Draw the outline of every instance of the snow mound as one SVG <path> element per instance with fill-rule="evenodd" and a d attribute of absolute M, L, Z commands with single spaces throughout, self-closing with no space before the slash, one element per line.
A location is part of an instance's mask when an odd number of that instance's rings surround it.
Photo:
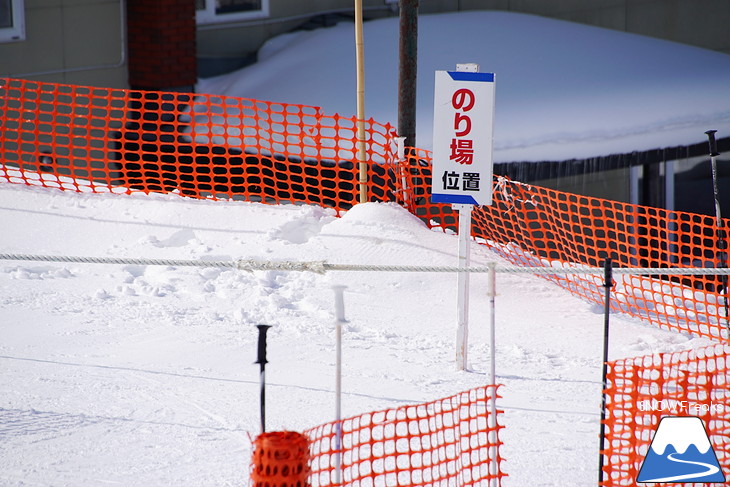
<path fill-rule="evenodd" d="M 328 225 L 328 230 L 344 227 L 351 229 L 359 229 L 364 233 L 369 233 L 374 230 L 395 233 L 415 234 L 419 232 L 430 232 L 427 226 L 417 217 L 413 215 L 396 203 L 367 203 L 356 205 L 345 213 L 340 219 L 334 221 Z"/>

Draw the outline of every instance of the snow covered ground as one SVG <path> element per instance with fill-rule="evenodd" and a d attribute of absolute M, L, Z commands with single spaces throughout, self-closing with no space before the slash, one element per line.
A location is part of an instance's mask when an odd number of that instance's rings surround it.
<path fill-rule="evenodd" d="M 270 331 L 267 400 L 268 430 L 301 430 L 334 419 L 334 284 L 345 284 L 346 327 L 344 332 L 343 409 L 344 416 L 441 398 L 485 383 L 490 351 L 487 345 L 488 313 L 484 274 L 472 276 L 469 372 L 455 368 L 456 277 L 450 274 L 340 272 L 323 275 L 293 272 L 244 272 L 231 269 L 1 261 L 0 274 L 0 486 L 245 486 L 253 439 L 259 432 L 259 379 L 256 358 L 256 324 L 274 325 Z M 222 260 L 244 258 L 342 263 L 456 265 L 456 236 L 431 230 L 401 208 L 390 204 L 360 204 L 338 219 L 330 210 L 307 206 L 268 206 L 255 203 L 201 201 L 168 196 L 82 194 L 0 183 L 1 252 L 7 253 Z M 550 283 L 533 276 L 500 273 L 497 278 L 497 372 L 502 394 L 505 486 L 595 486 L 597 470 L 603 316 L 601 307 L 582 302 Z M 612 317 L 611 356 L 615 358 L 697 347 L 707 342 L 656 329 L 625 317 Z M 477 266 L 499 258 L 482 246 L 474 246 L 473 261 Z"/>
<path fill-rule="evenodd" d="M 334 284 L 347 284 L 343 379 L 344 416 L 444 397 L 485 383 L 488 362 L 486 276 L 472 276 L 469 372 L 455 370 L 456 276 L 449 274 L 340 272 L 323 275 L 292 272 L 244 272 L 231 269 L 0 261 L 0 486 L 247 486 L 252 437 L 259 433 L 259 378 L 256 357 L 256 324 L 271 324 L 267 376 L 268 430 L 301 430 L 334 419 Z M 456 62 L 474 62 L 497 74 L 496 159 L 535 160 L 586 156 L 698 142 L 709 127 L 730 134 L 730 56 L 676 44 L 537 17 L 503 13 L 470 13 L 420 17 L 419 146 L 429 149 L 433 70 L 453 68 Z M 338 263 L 455 265 L 456 236 L 430 230 L 402 209 L 390 204 L 360 204 L 340 218 L 319 207 L 191 200 L 170 196 L 80 194 L 0 183 L 0 252 L 138 258 L 321 260 Z M 603 309 L 576 299 L 547 281 L 531 276 L 501 273 L 497 279 L 497 374 L 502 392 L 505 486 L 583 486 L 596 484 L 600 403 Z M 352 25 L 341 24 L 333 28 L 278 37 L 266 46 L 259 63 L 237 74 L 200 82 L 199 91 L 322 106 L 328 113 L 355 114 Z M 388 19 L 366 24 L 368 118 L 395 123 L 397 21 Z M 708 342 L 656 329 L 627 317 L 612 317 L 611 358 L 701 347 Z M 472 249 L 475 266 L 499 259 L 482 246 Z"/>
<path fill-rule="evenodd" d="M 598 156 L 705 142 L 705 130 L 718 129 L 718 137 L 730 137 L 730 55 L 668 41 L 537 16 L 500 11 L 471 11 L 419 16 L 417 107 L 417 147 L 431 150 L 434 76 L 435 70 L 454 70 L 457 63 L 477 62 L 483 71 L 496 73 L 496 104 L 494 148 L 496 162 L 558 160 Z M 259 62 L 236 72 L 200 81 L 196 90 L 200 92 L 323 107 L 325 114 L 356 115 L 354 26 L 346 21 L 333 27 L 284 35 L 270 40 L 260 51 Z M 398 56 L 398 18 L 389 18 L 364 23 L 366 118 L 397 125 Z"/>

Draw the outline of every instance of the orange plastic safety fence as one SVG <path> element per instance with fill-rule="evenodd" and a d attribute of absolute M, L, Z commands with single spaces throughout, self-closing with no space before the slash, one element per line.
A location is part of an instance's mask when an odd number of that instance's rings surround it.
<path fill-rule="evenodd" d="M 198 198 L 237 199 L 270 203 L 299 202 L 322 205 L 343 211 L 358 201 L 357 119 L 324 115 L 319 108 L 199 94 L 147 92 L 73 86 L 0 78 L 0 181 L 93 192 L 171 192 Z M 496 177 L 493 205 L 477 207 L 473 213 L 473 235 L 517 265 L 570 265 L 581 264 L 600 266 L 608 256 L 621 267 L 720 267 L 727 261 L 724 236 L 710 216 L 671 211 L 581 196 L 523 184 Z M 614 288 L 613 310 L 627 312 L 664 328 L 727 341 L 728 315 L 726 276 L 686 276 L 669 278 L 658 276 L 626 276 Z M 396 201 L 432 225 L 455 228 L 456 216 L 448 205 L 430 203 L 431 154 L 414 148 L 403 161 L 395 156 L 392 126 L 367 122 L 367 201 Z M 548 278 L 576 294 L 596 303 L 602 303 L 601 278 L 588 275 L 555 275 Z"/>
<path fill-rule="evenodd" d="M 498 177 L 494 181 L 493 205 L 476 207 L 472 214 L 473 222 L 472 235 L 513 263 L 522 266 L 548 266 L 567 267 L 575 265 L 603 266 L 606 258 L 611 258 L 615 266 L 631 268 L 723 267 L 727 257 L 723 239 L 719 238 L 714 217 L 684 212 L 676 212 L 578 195 L 525 184 Z M 612 309 L 639 317 L 663 328 L 726 341 L 728 337 L 728 317 L 725 293 L 726 276 L 712 275 L 694 276 L 622 275 L 613 290 Z M 437 225 L 455 228 L 457 217 L 448 205 L 429 203 L 430 168 L 427 152 L 411 157 L 407 165 L 406 203 L 413 212 Z M 598 304 L 603 304 L 603 277 L 598 275 L 573 274 L 547 276 L 553 281 L 575 294 Z M 730 220 L 723 220 L 724 227 L 728 227 Z"/>
<path fill-rule="evenodd" d="M 349 208 L 357 201 L 359 168 L 357 162 L 357 118 L 324 115 L 317 107 L 200 94 L 148 92 L 64 85 L 0 78 L 0 180 L 79 191 L 129 193 L 134 191 L 151 192 L 172 192 L 194 197 L 220 199 L 238 199 L 271 203 L 300 202 L 324 205 L 339 209 Z M 400 189 L 393 162 L 393 127 L 369 120 L 365 122 L 368 183 L 367 190 L 368 200 L 394 200 Z"/>
<path fill-rule="evenodd" d="M 0 181 L 86 192 L 169 192 L 198 198 L 237 199 L 270 203 L 303 202 L 347 210 L 358 199 L 356 119 L 322 114 L 320 108 L 200 94 L 145 92 L 74 86 L 0 78 Z M 513 263 L 524 266 L 600 266 L 607 257 L 620 267 L 721 267 L 727 263 L 725 236 L 710 216 L 676 212 L 565 193 L 495 177 L 493 206 L 475 208 L 472 235 Z M 336 434 L 341 426 L 343 476 L 348 485 L 376 485 L 375 480 L 402 485 L 444 485 L 457 476 L 464 485 L 478 485 L 487 478 L 502 479 L 496 426 L 490 427 L 485 404 L 490 388 L 482 388 L 431 403 L 368 414 L 309 430 L 313 440 L 313 485 L 333 485 Z M 642 411 L 639 404 L 662 397 L 700 404 L 728 399 L 728 347 L 720 345 L 701 351 L 613 362 L 609 373 L 606 463 L 607 485 L 631 485 L 661 413 Z M 627 276 L 615 280 L 612 310 L 628 313 L 668 329 L 728 341 L 727 278 L 718 276 Z M 366 121 L 368 201 L 397 201 L 433 226 L 456 227 L 456 215 L 448 205 L 430 203 L 431 169 L 430 152 L 414 149 L 401 162 L 394 156 L 393 127 Z M 730 468 L 730 419 L 715 408 L 699 414 L 705 421 L 723 469 Z M 557 274 L 547 277 L 572 292 L 596 303 L 603 303 L 602 276 Z M 487 466 L 496 459 L 496 471 Z"/>
<path fill-rule="evenodd" d="M 492 393 L 496 395 L 498 386 L 487 386 L 474 389 L 432 402 L 369 413 L 316 427 L 304 432 L 310 437 L 312 474 L 310 480 L 312 486 L 377 486 L 396 485 L 404 487 L 447 486 L 480 486 L 501 485 L 503 460 L 499 451 L 500 446 L 498 417 L 501 412 L 490 413 L 489 404 Z M 341 465 L 341 476 L 338 483 L 337 464 Z"/>
<path fill-rule="evenodd" d="M 309 463 L 309 445 L 307 437 L 300 433 L 288 431 L 262 433 L 254 440 L 254 449 L 251 468 L 251 479 L 254 487 L 309 487 L 308 479 L 310 474 Z"/>
<path fill-rule="evenodd" d="M 660 420 L 663 416 L 696 416 L 702 420 L 720 466 L 726 478 L 730 479 L 730 348 L 726 345 L 716 345 L 704 349 L 636 358 L 610 362 L 607 375 L 606 402 L 607 410 L 605 422 L 606 430 L 603 454 L 604 458 L 604 486 L 617 486 L 636 485 L 636 479 Z M 671 485 L 698 485 L 675 483 Z M 726 485 L 722 484 L 702 484 L 707 485 Z"/>

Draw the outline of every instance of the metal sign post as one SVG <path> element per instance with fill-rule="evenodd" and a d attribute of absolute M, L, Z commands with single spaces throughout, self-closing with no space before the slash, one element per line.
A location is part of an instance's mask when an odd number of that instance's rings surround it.
<path fill-rule="evenodd" d="M 471 236 L 471 213 L 474 205 L 490 205 L 492 201 L 492 149 L 494 110 L 495 78 L 494 73 L 480 73 L 477 64 L 457 64 L 457 71 L 436 71 L 435 75 L 432 196 L 432 202 L 452 203 L 455 210 L 459 212 L 459 266 L 465 270 L 469 265 L 469 240 Z M 459 370 L 467 370 L 469 274 L 463 271 L 458 273 L 458 293 L 456 362 Z"/>

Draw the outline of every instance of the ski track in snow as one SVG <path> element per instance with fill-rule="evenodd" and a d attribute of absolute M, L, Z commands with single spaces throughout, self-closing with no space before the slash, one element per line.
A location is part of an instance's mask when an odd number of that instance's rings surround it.
<path fill-rule="evenodd" d="M 334 367 L 333 284 L 345 284 L 346 324 L 344 328 L 343 412 L 346 416 L 444 397 L 486 383 L 488 365 L 486 275 L 472 275 L 468 372 L 455 371 L 456 277 L 449 274 L 339 272 L 327 274 L 131 265 L 75 265 L 0 261 L 0 436 L 0 486 L 110 485 L 247 486 L 252 437 L 258 434 L 258 368 L 255 364 L 256 324 L 270 324 L 267 375 L 267 430 L 304 429 L 334 419 Z M 322 208 L 199 201 L 157 196 L 82 195 L 13 185 L 0 185 L 0 214 L 10 230 L 0 237 L 0 247 L 7 252 L 200 259 L 242 258 L 312 260 L 346 263 L 454 265 L 456 258 L 456 236 L 429 230 L 405 211 L 391 204 L 362 204 L 339 218 Z M 497 280 L 497 371 L 501 394 L 506 486 L 538 485 L 583 486 L 596 482 L 603 311 L 572 297 L 549 282 L 532 276 L 500 274 Z M 614 357 L 677 350 L 706 343 L 655 329 L 625 317 L 613 316 L 611 352 Z M 471 261 L 478 266 L 500 257 L 475 244 Z"/>

